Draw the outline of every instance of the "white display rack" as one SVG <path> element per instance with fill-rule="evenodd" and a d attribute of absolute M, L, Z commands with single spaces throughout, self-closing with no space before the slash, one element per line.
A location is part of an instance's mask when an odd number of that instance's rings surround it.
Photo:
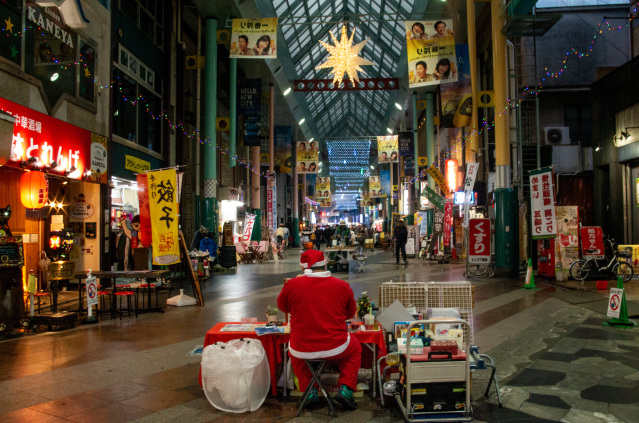
<path fill-rule="evenodd" d="M 396 282 L 390 281 L 382 284 L 379 289 L 379 313 L 381 313 L 395 301 L 399 300 L 405 308 L 414 306 L 418 311 L 425 313 L 427 306 L 427 291 L 426 282 Z"/>
<path fill-rule="evenodd" d="M 472 310 L 473 308 L 473 296 L 471 283 L 467 281 L 456 281 L 452 282 L 430 282 L 426 283 L 427 295 L 427 306 L 430 308 L 455 308 L 459 309 L 461 319 L 467 321 L 469 326 L 464 326 L 464 339 L 467 339 L 469 345 L 474 345 L 474 331 Z"/>

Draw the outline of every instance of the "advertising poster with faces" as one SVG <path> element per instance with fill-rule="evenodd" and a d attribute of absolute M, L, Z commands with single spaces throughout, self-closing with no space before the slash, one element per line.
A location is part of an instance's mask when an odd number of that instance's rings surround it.
<path fill-rule="evenodd" d="M 377 136 L 378 150 L 378 163 L 398 163 L 399 159 L 398 152 L 398 139 L 397 135 L 391 135 L 387 136 Z"/>
<path fill-rule="evenodd" d="M 231 39 L 230 58 L 276 59 L 277 18 L 263 18 L 261 19 L 233 19 Z"/>
<path fill-rule="evenodd" d="M 456 64 L 457 63 L 453 30 L 453 21 L 449 19 L 437 20 L 405 21 L 407 45 L 409 84 L 410 88 L 433 85 L 444 83 L 454 82 L 458 79 Z"/>
<path fill-rule="evenodd" d="M 369 179 L 369 197 L 372 198 L 377 198 L 381 197 L 384 193 L 383 189 L 381 187 L 380 176 L 370 176 Z"/>
<path fill-rule="evenodd" d="M 317 142 L 313 141 L 310 142 L 306 141 L 298 141 L 296 144 L 296 150 L 297 172 L 301 174 L 314 173 L 318 173 L 319 159 L 319 152 Z"/>
<path fill-rule="evenodd" d="M 331 194 L 331 190 L 330 177 L 317 176 L 316 181 L 316 193 L 315 197 L 319 200 L 328 199 L 330 202 Z"/>

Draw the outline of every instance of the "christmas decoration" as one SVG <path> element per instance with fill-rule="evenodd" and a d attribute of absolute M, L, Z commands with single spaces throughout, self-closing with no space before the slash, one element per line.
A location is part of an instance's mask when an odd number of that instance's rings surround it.
<path fill-rule="evenodd" d="M 350 38 L 347 35 L 346 25 L 342 25 L 341 36 L 339 43 L 331 31 L 329 33 L 335 45 L 333 46 L 327 44 L 320 40 L 318 42 L 324 46 L 331 56 L 322 64 L 314 69 L 334 68 L 328 75 L 333 75 L 333 82 L 339 86 L 343 79 L 344 73 L 346 73 L 351 81 L 355 80 L 359 83 L 358 71 L 365 73 L 359 65 L 375 65 L 373 63 L 364 58 L 357 56 L 369 39 L 364 40 L 354 46 L 352 45 L 355 32 L 354 28 Z"/>

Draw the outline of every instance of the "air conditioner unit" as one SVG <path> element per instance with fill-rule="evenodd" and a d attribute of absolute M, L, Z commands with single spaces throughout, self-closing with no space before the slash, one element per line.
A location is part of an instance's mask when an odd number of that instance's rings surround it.
<path fill-rule="evenodd" d="M 545 127 L 545 145 L 567 145 L 571 144 L 569 132 L 569 127 Z"/>

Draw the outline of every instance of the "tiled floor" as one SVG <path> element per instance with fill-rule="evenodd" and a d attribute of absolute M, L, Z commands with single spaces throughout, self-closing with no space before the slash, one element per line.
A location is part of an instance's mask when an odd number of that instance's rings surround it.
<path fill-rule="evenodd" d="M 235 415 L 218 411 L 208 403 L 198 383 L 199 358 L 185 355 L 195 346 L 202 345 L 205 332 L 217 322 L 255 316 L 262 319 L 267 306 L 275 304 L 283 278 L 298 274 L 299 251 L 287 250 L 283 262 L 240 266 L 236 271 L 216 274 L 202 284 L 206 305 L 166 309 L 165 313 L 111 320 L 60 332 L 48 332 L 0 342 L 0 422 L 101 422 L 246 421 L 275 422 L 298 421 L 393 422 L 403 420 L 396 408 L 383 409 L 379 401 L 366 394 L 358 400 L 359 410 L 351 412 L 339 411 L 337 419 L 331 419 L 326 408 L 304 413 L 303 417 L 295 419 L 295 400 L 269 397 L 256 412 Z M 602 326 L 607 304 L 606 292 L 568 290 L 537 278 L 538 290 L 521 290 L 522 280 L 473 278 L 475 289 L 474 329 L 476 344 L 497 361 L 504 408 L 498 408 L 493 389 L 488 400 L 482 397 L 488 378 L 488 372 L 474 372 L 473 377 L 473 413 L 476 421 L 497 422 L 501 421 L 632 422 L 639 422 L 639 329 Z M 364 290 L 376 297 L 378 284 L 388 281 L 446 281 L 463 280 L 464 267 L 462 261 L 445 265 L 411 259 L 409 266 L 395 266 L 390 252 L 375 252 L 366 264 L 366 273 L 335 274 L 350 282 L 356 297 Z M 628 284 L 630 315 L 639 313 L 635 281 Z M 72 302 L 72 293 L 65 296 Z"/>

